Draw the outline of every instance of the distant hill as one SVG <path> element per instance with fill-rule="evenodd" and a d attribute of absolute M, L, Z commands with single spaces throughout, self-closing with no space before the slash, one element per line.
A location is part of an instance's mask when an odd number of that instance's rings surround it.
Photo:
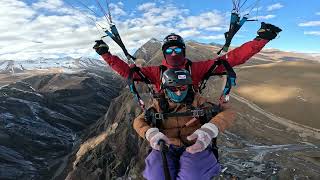
<path fill-rule="evenodd" d="M 43 71 L 51 69 L 55 69 L 60 71 L 61 72 L 66 72 L 77 71 L 82 69 L 95 68 L 100 67 L 101 69 L 105 69 L 106 65 L 107 64 L 103 61 L 95 59 L 82 57 L 80 58 L 65 57 L 61 58 L 40 58 L 29 60 L 1 60 L 0 63 L 0 74 L 7 74 L 9 73 L 14 74 L 19 73 L 30 70 L 43 70 Z"/>

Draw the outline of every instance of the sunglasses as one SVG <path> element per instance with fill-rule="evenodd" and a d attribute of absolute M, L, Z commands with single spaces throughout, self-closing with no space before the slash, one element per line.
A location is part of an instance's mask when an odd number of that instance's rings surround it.
<path fill-rule="evenodd" d="M 186 91 L 188 89 L 188 85 L 185 85 L 177 87 L 173 86 L 167 87 L 170 91 L 174 92 L 181 91 Z"/>
<path fill-rule="evenodd" d="M 172 54 L 173 52 L 173 50 L 176 54 L 180 54 L 182 52 L 182 48 L 177 47 L 175 48 L 168 48 L 165 50 L 165 54 Z"/>

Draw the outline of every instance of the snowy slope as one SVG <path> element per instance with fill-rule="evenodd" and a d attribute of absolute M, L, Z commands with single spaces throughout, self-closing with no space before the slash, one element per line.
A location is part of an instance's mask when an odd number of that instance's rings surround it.
<path fill-rule="evenodd" d="M 83 69 L 94 68 L 102 68 L 102 69 L 106 67 L 106 63 L 104 61 L 95 59 L 87 58 L 79 58 L 65 57 L 63 58 L 40 58 L 33 60 L 21 60 L 17 61 L 11 60 L 0 61 L 0 73 L 17 73 L 22 72 L 26 70 L 44 70 L 54 68 L 58 68 L 62 70 L 63 71 L 71 71 Z"/>

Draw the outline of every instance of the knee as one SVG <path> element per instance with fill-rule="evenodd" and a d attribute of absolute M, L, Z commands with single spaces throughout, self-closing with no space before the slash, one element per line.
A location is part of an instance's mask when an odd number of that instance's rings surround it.
<path fill-rule="evenodd" d="M 181 176 L 179 176 L 181 180 L 194 180 L 199 179 L 203 180 L 201 171 L 199 171 L 199 170 L 195 168 L 196 169 L 189 169 L 187 174 L 184 175 L 180 174 L 179 175 Z"/>
<path fill-rule="evenodd" d="M 152 151 L 147 157 L 145 160 L 145 169 L 143 173 L 143 177 L 149 180 L 160 180 L 165 179 L 164 170 L 162 159 L 162 157 L 159 151 L 153 150 Z M 176 175 L 176 171 L 175 166 L 171 159 L 167 157 L 168 166 L 170 175 L 171 175 L 171 178 L 175 179 Z"/>
<path fill-rule="evenodd" d="M 219 164 L 214 156 L 211 151 L 204 151 L 200 153 L 192 154 L 186 153 L 180 160 L 180 165 L 181 165 L 179 174 L 180 180 L 185 179 L 189 180 L 196 179 L 210 180 L 213 177 L 219 174 L 221 169 Z"/>
<path fill-rule="evenodd" d="M 210 180 L 214 177 L 220 174 L 221 168 L 219 163 L 218 163 L 213 166 L 214 167 L 200 169 L 195 167 L 196 168 L 190 169 L 189 169 L 186 171 L 182 172 L 180 171 L 178 175 L 177 180 L 194 180 L 198 179 L 205 180 Z"/>

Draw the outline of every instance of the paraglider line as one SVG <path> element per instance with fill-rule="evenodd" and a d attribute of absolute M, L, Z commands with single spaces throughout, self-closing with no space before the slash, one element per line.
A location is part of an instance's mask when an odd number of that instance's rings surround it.
<path fill-rule="evenodd" d="M 96 0 L 96 1 L 102 12 L 103 14 L 104 12 L 104 17 L 106 18 L 109 23 L 110 24 L 111 24 L 110 20 L 107 16 L 106 14 L 107 14 L 102 6 L 99 1 L 100 0 Z"/>

